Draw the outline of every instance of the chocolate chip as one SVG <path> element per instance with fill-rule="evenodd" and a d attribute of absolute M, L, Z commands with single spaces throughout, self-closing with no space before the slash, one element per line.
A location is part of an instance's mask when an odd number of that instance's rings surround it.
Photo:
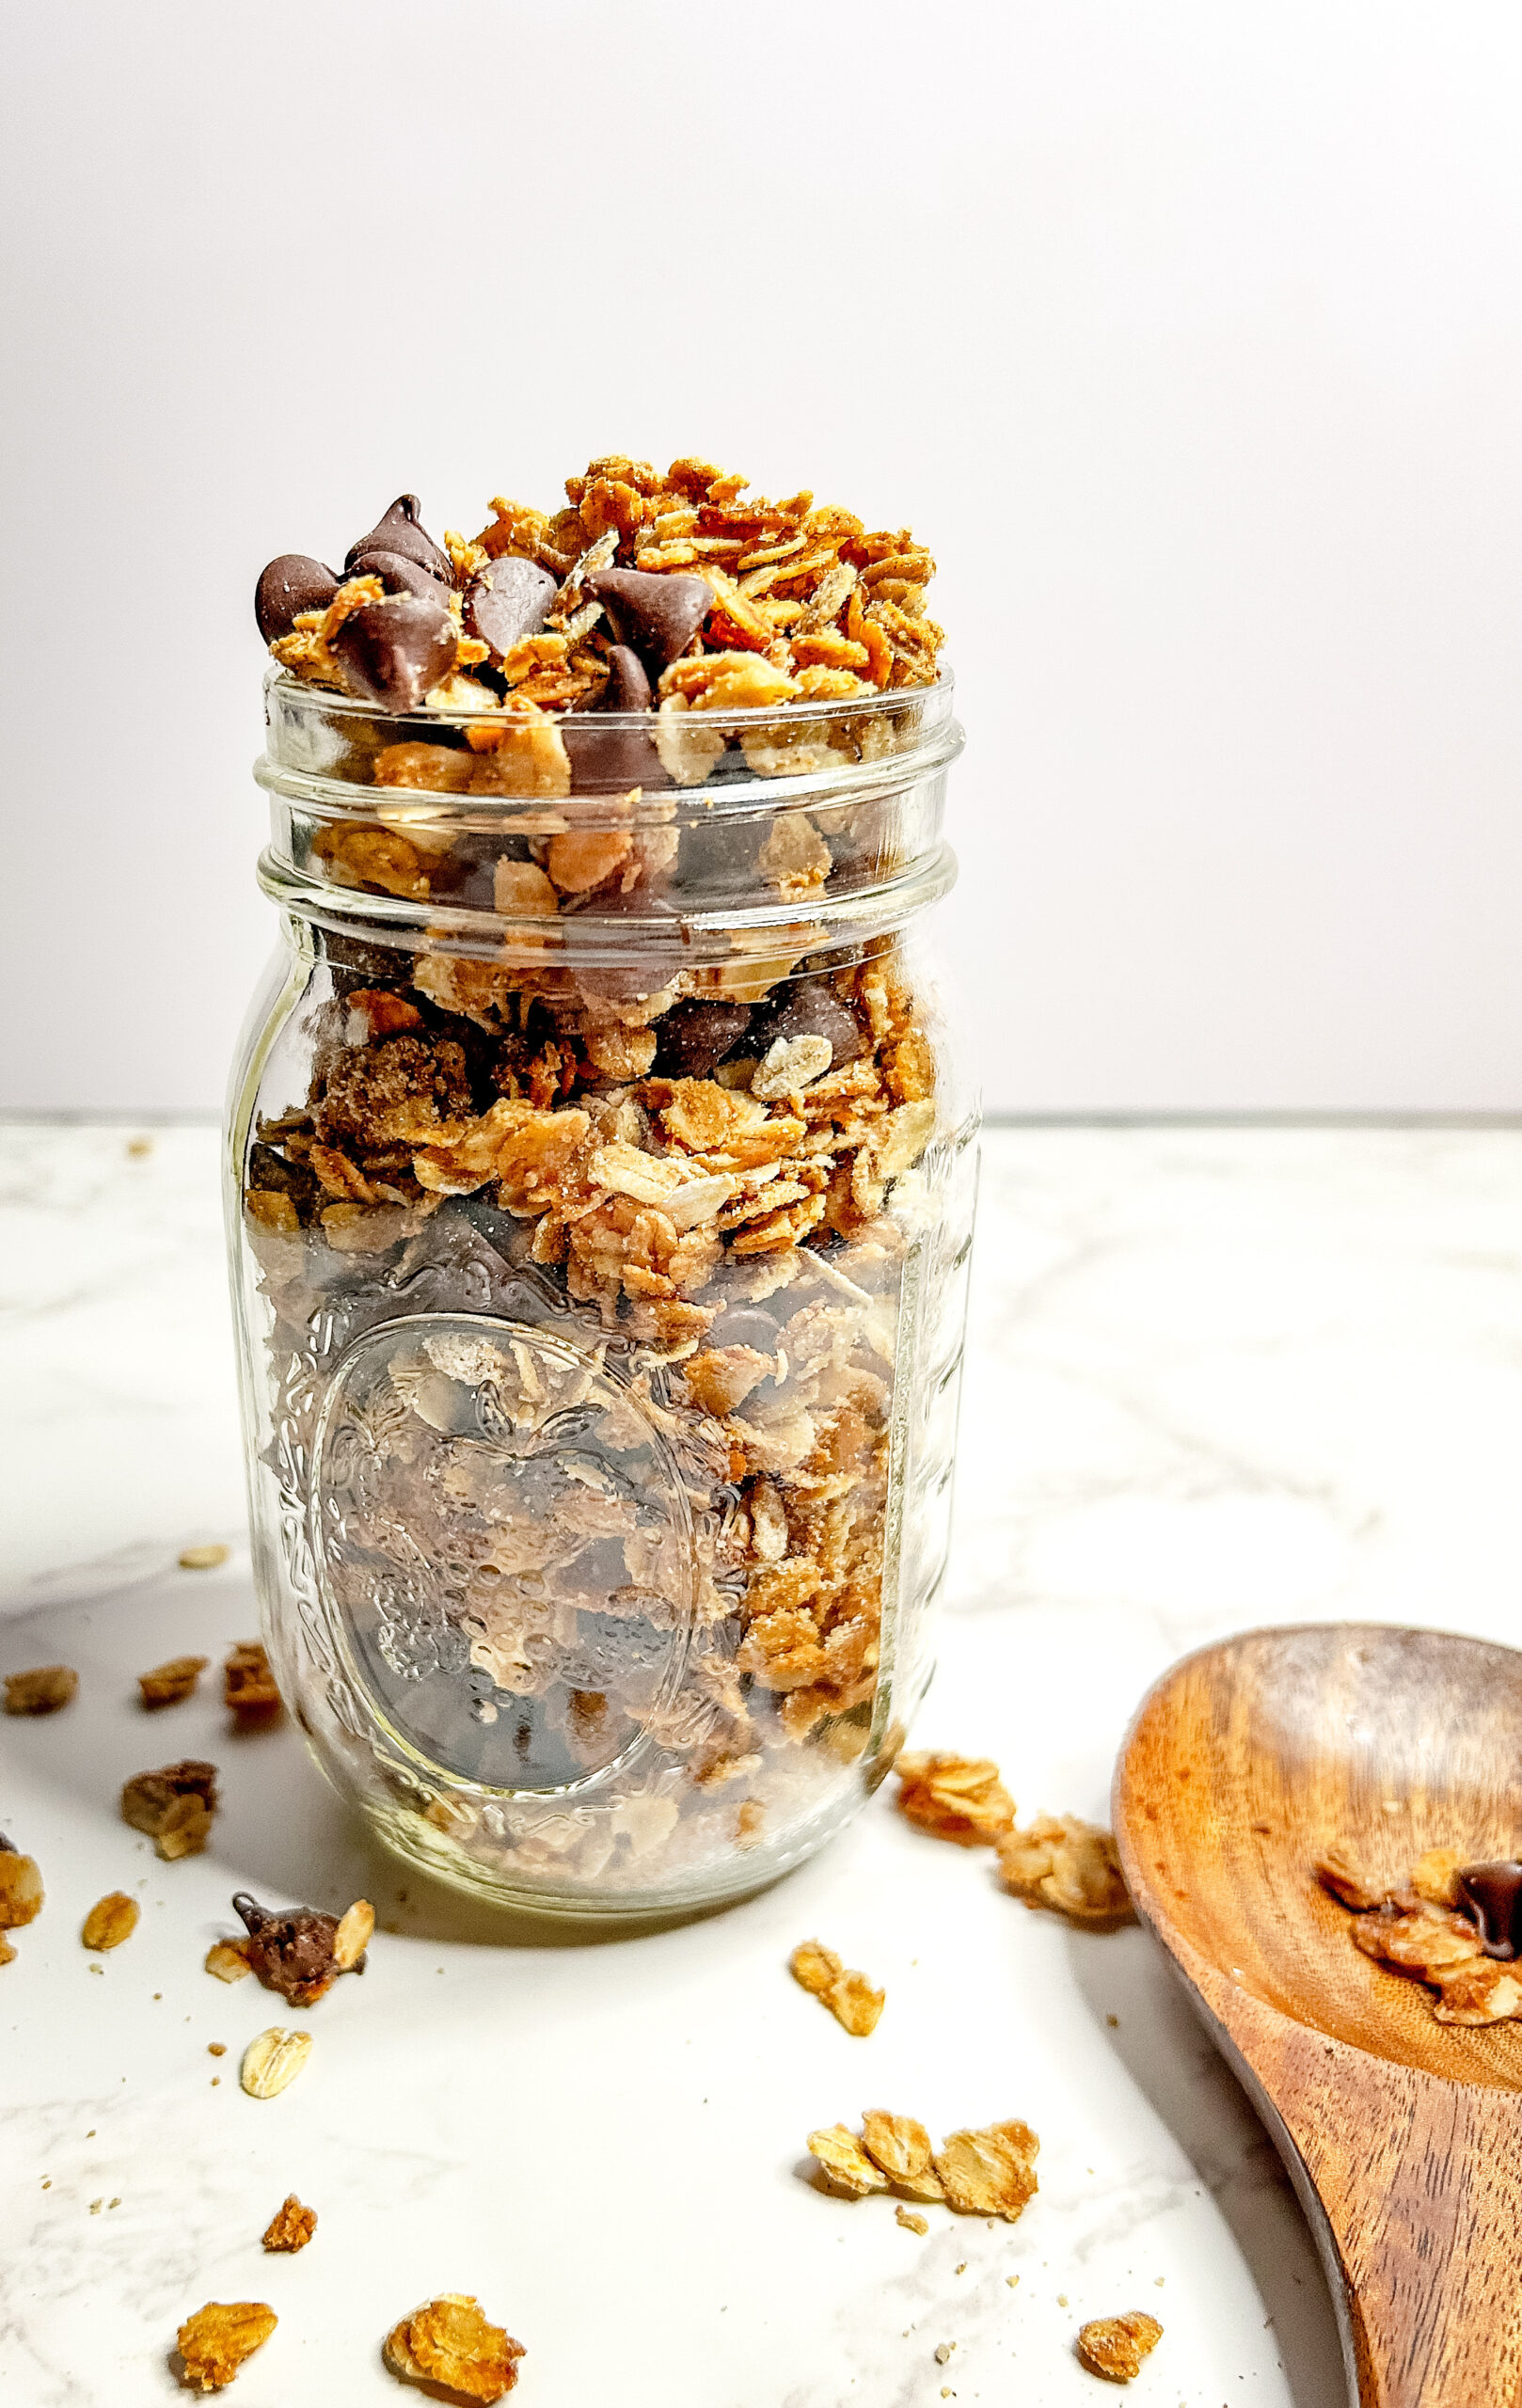
<path fill-rule="evenodd" d="M 715 1346 L 746 1346 L 760 1354 L 775 1353 L 779 1335 L 777 1326 L 765 1312 L 755 1308 L 740 1308 L 726 1311 L 706 1343 Z"/>
<path fill-rule="evenodd" d="M 868 1051 L 868 1038 L 854 1012 L 838 997 L 829 980 L 808 979 L 799 982 L 758 1020 L 752 1036 L 754 1048 L 760 1056 L 779 1038 L 790 1041 L 804 1036 L 821 1036 L 832 1044 L 832 1068 L 837 1069 Z"/>
<path fill-rule="evenodd" d="M 1478 1922 L 1482 1945 L 1488 1956 L 1503 1961 L 1514 1961 L 1522 1948 L 1522 1863 L 1513 1861 L 1480 1862 L 1465 1868 L 1457 1876 L 1459 1888 Z"/>
<path fill-rule="evenodd" d="M 554 575 L 535 562 L 514 555 L 495 560 L 473 578 L 464 595 L 464 620 L 468 631 L 488 644 L 499 658 L 504 657 L 515 643 L 541 628 L 558 588 Z"/>
<path fill-rule="evenodd" d="M 304 555 L 281 555 L 271 561 L 262 572 L 256 587 L 255 609 L 260 634 L 267 644 L 292 632 L 296 614 L 315 610 L 325 610 L 339 592 L 340 580 L 323 562 Z"/>
<path fill-rule="evenodd" d="M 420 524 L 418 497 L 405 493 L 393 502 L 373 528 L 357 541 L 345 558 L 345 574 L 355 574 L 355 564 L 364 554 L 377 552 L 400 555 L 423 566 L 449 587 L 454 583 L 452 565 L 448 556 Z"/>
<path fill-rule="evenodd" d="M 455 657 L 458 635 L 447 604 L 423 596 L 402 595 L 364 605 L 346 619 L 330 646 L 342 667 L 350 691 L 392 712 L 416 710 L 429 690 L 447 674 Z"/>
<path fill-rule="evenodd" d="M 626 645 L 613 646 L 608 654 L 609 682 L 600 706 L 603 712 L 643 717 L 646 726 L 597 725 L 595 716 L 571 717 L 563 721 L 563 738 L 573 766 L 573 792 L 595 794 L 666 787 L 671 782 L 648 730 L 652 715 L 652 688 L 637 655 Z"/>
<path fill-rule="evenodd" d="M 653 677 L 657 675 L 684 651 L 714 603 L 713 592 L 701 578 L 679 574 L 666 575 L 609 567 L 593 573 L 586 580 L 586 592 L 603 604 L 619 642 L 632 646 Z"/>
<path fill-rule="evenodd" d="M 610 648 L 606 657 L 609 677 L 600 706 L 605 711 L 626 713 L 650 710 L 654 705 L 653 687 L 636 653 L 628 645 L 619 644 Z"/>
<path fill-rule="evenodd" d="M 725 1001 L 708 1002 L 686 997 L 657 1022 L 658 1049 L 654 1066 L 657 1074 L 671 1077 L 704 1077 L 746 1037 L 753 1015 L 748 1005 Z"/>
<path fill-rule="evenodd" d="M 368 548 L 351 557 L 350 575 L 369 575 L 380 578 L 388 594 L 403 593 L 437 600 L 445 590 L 438 577 L 422 563 L 405 555 L 377 548 Z"/>
<path fill-rule="evenodd" d="M 329 1987 L 336 1970 L 333 1946 L 339 1919 L 319 1911 L 301 1908 L 282 1916 L 263 1908 L 248 1893 L 236 1893 L 231 1902 L 249 1934 L 246 1953 L 251 1968 L 264 1987 L 277 1990 L 293 2004 L 310 2004 Z"/>

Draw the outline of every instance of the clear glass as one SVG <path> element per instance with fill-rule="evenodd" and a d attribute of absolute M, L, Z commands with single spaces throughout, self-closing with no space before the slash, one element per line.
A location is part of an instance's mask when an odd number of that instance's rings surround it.
<path fill-rule="evenodd" d="M 929 1621 L 945 1569 L 977 1122 L 934 997 L 924 916 L 955 874 L 941 831 L 946 769 L 960 745 L 947 682 L 825 709 L 550 720 L 430 714 L 408 722 L 277 676 L 259 776 L 273 802 L 262 882 L 282 911 L 284 940 L 249 1020 L 230 1090 L 229 1214 L 258 1585 L 272 1665 L 320 1766 L 400 1855 L 501 1902 L 556 1911 L 639 1914 L 705 1905 L 757 1888 L 821 1845 L 883 1778 L 930 1672 Z"/>

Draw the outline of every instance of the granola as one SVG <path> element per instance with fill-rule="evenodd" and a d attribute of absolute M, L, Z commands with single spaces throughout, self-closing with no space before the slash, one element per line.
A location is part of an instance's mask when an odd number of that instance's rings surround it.
<path fill-rule="evenodd" d="M 261 2348 L 277 2327 L 277 2315 L 266 2304 L 248 2302 L 226 2304 L 212 2301 L 181 2324 L 177 2337 L 185 2385 L 204 2392 L 224 2387 L 233 2381 L 246 2360 Z"/>
<path fill-rule="evenodd" d="M 917 1752 L 899 1756 L 895 1768 L 901 1785 L 896 1802 L 902 1814 L 921 1830 L 965 1846 L 996 1844 L 1013 1825 L 1015 1804 L 1000 1780 L 998 1766 L 988 1759 L 968 1759 L 950 1753 Z"/>
<path fill-rule="evenodd" d="M 847 1970 L 834 1953 L 816 1941 L 800 1943 L 790 1957 L 790 1969 L 798 1984 L 826 2005 L 846 2031 L 855 2036 L 868 2036 L 877 2026 L 885 2000 L 885 1992 L 870 1984 L 863 1973 Z"/>
<path fill-rule="evenodd" d="M 139 1919 L 140 1909 L 136 1901 L 122 1892 L 114 1892 L 101 1898 L 88 1912 L 82 1927 L 82 1942 L 87 1949 L 103 1952 L 116 1948 L 131 1936 Z"/>
<path fill-rule="evenodd" d="M 55 1713 L 71 1703 L 78 1688 L 78 1674 L 72 1668 L 59 1665 L 34 1669 L 4 1676 L 4 1710 L 8 1715 L 35 1717 Z"/>
<path fill-rule="evenodd" d="M 1522 2018 L 1522 1974 L 1512 1969 L 1522 1953 L 1522 1861 L 1472 1861 L 1453 1846 L 1432 1847 L 1419 1858 L 1403 1883 L 1386 1880 L 1369 1871 L 1350 1846 L 1340 1842 L 1328 1847 L 1313 1868 L 1324 1888 L 1355 1913 L 1350 1936 L 1360 1952 L 1422 1983 L 1436 1993 L 1431 2011 L 1439 2022 L 1474 2028 Z"/>
<path fill-rule="evenodd" d="M 30 1856 L 18 1850 L 4 1834 L 0 1834 L 0 1932 L 24 1926 L 35 1919 L 44 1903 L 44 1890 L 38 1864 Z"/>
<path fill-rule="evenodd" d="M 1072 1922 L 1111 1929 L 1131 1917 L 1132 1910 L 1113 1837 L 1107 1830 L 1071 1815 L 1057 1817 L 1042 1815 L 1026 1829 L 1012 1829 L 996 1843 L 1000 1870 L 1009 1889 L 1031 1908 L 1046 1907 L 1068 1916 Z"/>
<path fill-rule="evenodd" d="M 1075 2346 L 1078 2357 L 1087 2370 L 1115 2384 L 1134 2381 L 1145 2360 L 1161 2339 L 1163 2329 L 1159 2321 L 1144 2311 L 1131 2311 L 1113 2318 L 1091 2320 L 1081 2327 Z"/>
<path fill-rule="evenodd" d="M 240 2082 L 245 2093 L 257 2099 L 268 2099 L 280 2094 L 300 2075 L 309 2057 L 312 2046 L 311 2035 L 271 2026 L 255 2036 L 246 2046 L 240 2066 Z"/>
<path fill-rule="evenodd" d="M 170 1659 L 137 1677 L 143 1706 L 151 1709 L 183 1702 L 194 1694 L 201 1672 L 207 1668 L 209 1657 L 186 1655 Z"/>
<path fill-rule="evenodd" d="M 316 2212 L 302 2203 L 293 2193 L 287 2195 L 262 2237 L 262 2246 L 266 2253 L 292 2254 L 304 2248 L 311 2239 L 317 2224 Z"/>
<path fill-rule="evenodd" d="M 262 1725 L 280 1715 L 281 1702 L 262 1644 L 256 1641 L 235 1643 L 224 1665 L 224 1701 L 240 1727 Z"/>
<path fill-rule="evenodd" d="M 1040 2143 L 1029 2126 L 1019 2120 L 953 2132 L 936 2151 L 925 2127 L 915 2119 L 875 2110 L 864 2115 L 860 2135 L 842 2124 L 811 2132 L 806 2145 L 830 2186 L 856 2198 L 890 2189 L 919 2202 L 945 2202 L 954 2211 L 1015 2222 L 1038 2188 L 1034 2165 Z"/>
<path fill-rule="evenodd" d="M 426 2304 L 390 2330 L 384 2346 L 385 2362 L 398 2379 L 442 2387 L 458 2398 L 489 2404 L 504 2397 L 516 2384 L 518 2363 L 525 2353 L 523 2346 L 487 2320 L 473 2295 L 445 2294 Z"/>
<path fill-rule="evenodd" d="M 202 1760 L 182 1760 L 175 1764 L 133 1777 L 123 1787 L 120 1802 L 121 1816 L 130 1826 L 153 1837 L 157 1855 L 169 1861 L 204 1850 L 217 1805 L 216 1767 Z"/>
<path fill-rule="evenodd" d="M 238 1893 L 231 1901 L 249 1936 L 243 1943 L 232 1943 L 227 1959 L 207 1967 L 227 1980 L 239 1978 L 232 1962 L 233 1952 L 265 1988 L 278 1992 L 292 2004 L 310 2006 L 325 1995 L 341 1972 L 364 1971 L 366 1947 L 374 1928 L 373 1909 L 367 1901 L 357 1901 L 341 1919 L 311 1909 L 297 1909 L 282 1914 L 264 1909 L 248 1893 Z"/>

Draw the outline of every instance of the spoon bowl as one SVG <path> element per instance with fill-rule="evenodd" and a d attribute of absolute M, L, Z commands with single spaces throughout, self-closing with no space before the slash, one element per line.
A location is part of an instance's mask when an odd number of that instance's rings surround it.
<path fill-rule="evenodd" d="M 1393 1886 L 1429 1846 L 1453 1846 L 1472 1860 L 1514 1857 L 1522 1847 L 1522 1654 L 1446 1633 L 1342 1624 L 1251 1632 L 1182 1660 L 1143 1701 L 1118 1764 L 1113 1814 L 1121 1861 L 1137 1911 L 1161 1941 L 1275 2137 L 1313 2224 L 1340 2310 L 1352 2398 L 1368 2408 L 1482 2408 L 1522 2401 L 1522 2026 L 1460 2028 L 1435 2020 L 1430 1991 L 1354 1949 L 1348 1914 L 1316 1880 L 1314 1861 L 1337 1840 Z"/>

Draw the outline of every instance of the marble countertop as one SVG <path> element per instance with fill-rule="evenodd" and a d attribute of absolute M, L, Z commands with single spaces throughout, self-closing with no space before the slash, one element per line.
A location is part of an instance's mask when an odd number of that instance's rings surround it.
<path fill-rule="evenodd" d="M 1 1670 L 65 1659 L 81 1671 L 80 1697 L 57 1719 L 0 1724 L 0 1826 L 40 1861 L 49 1904 L 0 1976 L 0 2384 L 18 2408 L 181 2399 L 168 2360 L 179 2321 L 208 2298 L 268 2300 L 280 2326 L 238 2380 L 238 2406 L 401 2399 L 377 2353 L 388 2324 L 438 2290 L 471 2290 L 522 2342 L 525 2408 L 822 2408 L 1098 2399 L 1070 2347 L 1085 2318 L 1145 2305 L 1165 2328 L 1134 2396 L 1172 2406 L 1331 2408 L 1344 2397 L 1332 2317 L 1311 2245 L 1271 2147 L 1142 1932 L 1085 1936 L 1001 1895 L 987 1858 L 920 1838 L 880 1798 L 827 1854 L 759 1899 L 688 1927 L 610 1941 L 512 1928 L 392 1865 L 345 1821 L 288 1730 L 235 1740 L 212 1697 L 145 1728 L 131 1676 L 182 1648 L 214 1655 L 253 1627 L 212 1130 L 13 1124 L 0 1129 Z M 1115 1745 L 1142 1689 L 1181 1651 L 1251 1622 L 1345 1616 L 1425 1622 L 1513 1640 L 1522 1618 L 1522 1131 L 1133 1126 L 999 1129 L 986 1144 L 951 1597 L 921 1739 L 998 1757 L 1022 1808 L 1103 1814 Z M 890 2203 L 822 2196 L 801 2164 L 805 2132 L 880 2104 L 947 2128 L 1023 2115 L 1042 2134 L 1039 2196 L 1013 2228 L 933 2211 L 926 2240 L 896 2226 Z M 343 1983 L 314 2015 L 311 2066 L 281 2099 L 252 2102 L 235 2081 L 246 2039 L 286 2011 L 252 1983 L 219 1987 L 200 1962 L 239 1886 L 337 1908 L 363 1891 L 383 1923 L 365 1981 Z M 228 1800 L 207 1855 L 165 1866 L 114 1813 L 120 1780 L 168 1754 L 218 1760 Z M 791 1945 L 816 1933 L 887 1986 L 888 2008 L 869 2041 L 851 2040 L 785 1974 Z M 144 1902 L 137 1934 L 105 1959 L 79 1946 L 87 1906 L 119 1886 Z M 318 2210 L 317 2239 L 296 2258 L 262 2256 L 258 2235 L 289 2190 Z M 178 1570 L 182 1546 L 221 1538 L 233 1552 L 218 1571 Z"/>

